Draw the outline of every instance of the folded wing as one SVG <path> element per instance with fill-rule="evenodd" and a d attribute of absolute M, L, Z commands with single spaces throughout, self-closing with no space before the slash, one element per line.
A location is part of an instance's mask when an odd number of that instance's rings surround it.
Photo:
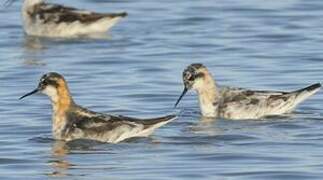
<path fill-rule="evenodd" d="M 220 93 L 222 98 L 219 110 L 220 115 L 226 118 L 237 119 L 253 119 L 271 115 L 277 115 L 289 112 L 291 111 L 301 102 L 312 95 L 320 89 L 321 85 L 319 84 L 315 84 L 299 90 L 290 92 L 276 91 L 255 91 L 246 89 L 225 87 L 221 89 Z"/>
<path fill-rule="evenodd" d="M 74 117 L 70 124 L 68 129 L 75 131 L 72 133 L 70 133 L 84 138 L 97 140 L 105 142 L 116 143 L 128 138 L 135 137 L 144 137 L 149 135 L 157 128 L 167 123 L 176 118 L 176 116 L 172 115 L 157 118 L 149 119 L 140 119 L 122 116 L 116 116 L 104 114 L 96 113 L 89 111 L 81 111 L 84 113 L 80 115 L 75 114 L 69 117 Z M 78 137 L 73 137 L 74 139 Z"/>
<path fill-rule="evenodd" d="M 42 3 L 35 5 L 33 11 L 30 11 L 28 14 L 34 18 L 38 18 L 45 23 L 51 22 L 56 24 L 61 23 L 72 23 L 77 21 L 83 23 L 83 24 L 87 24 L 95 22 L 103 18 L 123 17 L 127 15 L 126 13 L 110 13 L 112 14 L 104 13 L 99 13 L 91 12 L 74 8 L 70 7 L 62 6 L 63 5 L 53 4 Z"/>

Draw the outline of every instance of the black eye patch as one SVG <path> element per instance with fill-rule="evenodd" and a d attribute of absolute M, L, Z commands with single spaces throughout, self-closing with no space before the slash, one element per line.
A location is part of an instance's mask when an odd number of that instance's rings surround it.
<path fill-rule="evenodd" d="M 204 76 L 205 75 L 201 72 L 197 72 L 193 69 L 192 68 L 188 69 L 185 71 L 184 70 L 184 74 L 183 76 L 185 80 L 192 81 L 196 79 L 196 78 L 200 78 Z"/>
<path fill-rule="evenodd" d="M 46 81 L 48 85 L 51 85 L 55 87 L 58 87 L 58 83 L 56 81 L 52 80 L 51 81 L 50 79 Z"/>
<path fill-rule="evenodd" d="M 195 73 L 194 78 L 200 78 L 204 77 L 204 74 L 201 72 L 200 72 L 196 74 Z"/>
<path fill-rule="evenodd" d="M 58 83 L 54 80 L 46 79 L 42 79 L 40 83 L 41 83 L 42 86 L 53 85 L 51 86 L 58 87 Z"/>

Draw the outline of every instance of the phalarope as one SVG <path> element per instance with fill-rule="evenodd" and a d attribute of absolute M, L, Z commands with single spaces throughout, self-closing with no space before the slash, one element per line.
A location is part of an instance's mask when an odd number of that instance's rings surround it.
<path fill-rule="evenodd" d="M 82 10 L 71 7 L 66 7 L 62 5 L 46 3 L 44 0 L 24 0 L 22 8 L 23 26 L 26 34 L 35 36 L 58 37 L 72 37 L 80 35 L 86 35 L 96 33 L 103 33 L 107 31 L 121 19 L 128 15 L 125 12 L 121 13 L 99 13 Z M 13 0 L 7 0 L 6 4 L 11 4 Z"/>
<path fill-rule="evenodd" d="M 128 138 L 135 137 L 146 137 L 153 133 L 155 129 L 160 127 L 177 118 L 175 115 L 170 115 L 152 119 L 140 119 L 116 115 L 112 115 L 94 112 L 89 110 L 74 103 L 74 101 L 70 93 L 67 83 L 62 75 L 54 72 L 50 72 L 42 76 L 36 89 L 31 92 L 24 95 L 19 99 L 22 99 L 38 92 L 45 94 L 50 98 L 53 107 L 52 122 L 52 132 L 55 139 L 67 141 L 78 139 L 88 139 L 100 141 L 102 142 L 117 143 Z"/>
<path fill-rule="evenodd" d="M 191 64 L 184 70 L 183 74 L 184 90 L 174 106 L 176 107 L 182 98 L 190 88 L 194 90 L 198 93 L 200 107 L 202 115 L 206 117 L 219 117 L 229 119 L 256 119 L 273 115 L 279 115 L 290 112 L 300 103 L 315 93 L 320 89 L 321 85 L 320 83 L 314 84 L 305 88 L 290 92 L 274 91 L 266 91 L 250 90 L 241 88 L 225 87 L 218 87 L 213 79 L 211 74 L 206 67 L 201 64 Z"/>

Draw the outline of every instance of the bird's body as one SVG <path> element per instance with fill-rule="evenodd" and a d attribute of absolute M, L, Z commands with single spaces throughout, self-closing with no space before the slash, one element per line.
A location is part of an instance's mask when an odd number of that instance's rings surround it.
<path fill-rule="evenodd" d="M 117 143 L 126 139 L 134 137 L 146 137 L 153 133 L 154 130 L 162 126 L 175 119 L 176 115 L 172 115 L 150 119 L 140 119 L 122 116 L 99 113 L 91 111 L 76 104 L 71 96 L 65 80 L 62 76 L 57 73 L 47 73 L 41 79 L 38 88 L 22 97 L 23 98 L 39 91 L 49 96 L 53 107 L 52 122 L 52 132 L 55 139 L 67 141 L 78 139 L 87 139 L 111 143 Z"/>
<path fill-rule="evenodd" d="M 173 120 L 176 116 L 168 116 L 152 119 L 141 120 L 139 119 L 121 116 L 104 114 L 91 111 L 77 105 L 73 105 L 67 111 L 60 115 L 61 112 L 57 111 L 53 113 L 53 134 L 54 138 L 67 141 L 78 139 L 87 139 L 111 143 L 117 143 L 126 139 L 133 137 L 146 137 L 152 134 L 155 129 Z"/>
<path fill-rule="evenodd" d="M 183 77 L 185 88 L 184 92 L 176 104 L 178 103 L 182 96 L 186 93 L 187 89 L 192 89 L 196 90 L 198 94 L 200 107 L 202 115 L 208 117 L 217 117 L 229 119 L 258 119 L 267 116 L 279 115 L 290 112 L 300 103 L 317 92 L 322 85 L 318 83 L 299 90 L 289 92 L 277 91 L 268 91 L 250 90 L 241 88 L 225 87 L 221 87 L 217 86 L 210 72 L 206 68 L 206 67 L 200 64 L 191 64 L 185 71 L 184 69 Z"/>
<path fill-rule="evenodd" d="M 215 103 L 213 108 L 218 112 L 214 112 L 213 116 L 217 116 L 228 119 L 256 119 L 267 116 L 279 115 L 290 112 L 300 103 L 304 100 L 318 91 L 321 86 L 320 84 L 314 84 L 306 88 L 299 90 L 290 92 L 270 91 L 265 91 L 249 90 L 241 88 L 232 88 L 228 87 L 220 88 L 220 93 L 219 104 Z"/>
<path fill-rule="evenodd" d="M 125 13 L 99 13 L 82 10 L 71 7 L 66 7 L 61 5 L 55 4 L 46 3 L 42 0 L 24 0 L 22 8 L 22 12 L 23 26 L 26 34 L 35 36 L 56 37 L 74 37 L 82 35 L 88 35 L 96 33 L 103 33 L 109 30 L 113 26 L 121 19 L 128 15 Z"/>

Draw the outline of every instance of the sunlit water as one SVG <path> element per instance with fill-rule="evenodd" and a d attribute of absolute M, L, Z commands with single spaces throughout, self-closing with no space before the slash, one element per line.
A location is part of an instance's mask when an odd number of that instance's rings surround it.
<path fill-rule="evenodd" d="M 151 1 L 147 0 L 78 0 L 64 1 L 60 0 L 55 2 L 103 12 L 127 11 L 130 15 L 119 24 L 105 38 L 61 40 L 29 38 L 24 35 L 21 27 L 20 12 L 21 1 L 17 2 L 11 7 L 0 12 L 0 144 L 0 179 L 45 179 L 49 177 L 63 177 L 67 179 L 199 179 L 323 179 L 323 97 L 321 92 L 308 100 L 296 109 L 294 113 L 286 117 L 275 117 L 258 121 L 234 121 L 218 119 L 212 122 L 200 117 L 196 96 L 193 92 L 184 98 L 178 109 L 174 111 L 173 106 L 182 89 L 181 74 L 183 69 L 192 62 L 200 62 L 208 66 L 219 84 L 259 89 L 293 90 L 323 80 L 323 0 L 298 0 L 278 1 L 256 0 L 222 0 L 218 1 L 172 0 Z M 149 138 L 134 139 L 118 144 L 102 144 L 84 141 L 70 143 L 56 142 L 51 139 L 51 109 L 49 101 L 45 96 L 36 95 L 19 102 L 18 97 L 35 88 L 40 75 L 49 71 L 56 71 L 65 75 L 76 102 L 97 111 L 140 117 L 153 117 L 181 111 L 179 119 L 158 130 Z"/>

